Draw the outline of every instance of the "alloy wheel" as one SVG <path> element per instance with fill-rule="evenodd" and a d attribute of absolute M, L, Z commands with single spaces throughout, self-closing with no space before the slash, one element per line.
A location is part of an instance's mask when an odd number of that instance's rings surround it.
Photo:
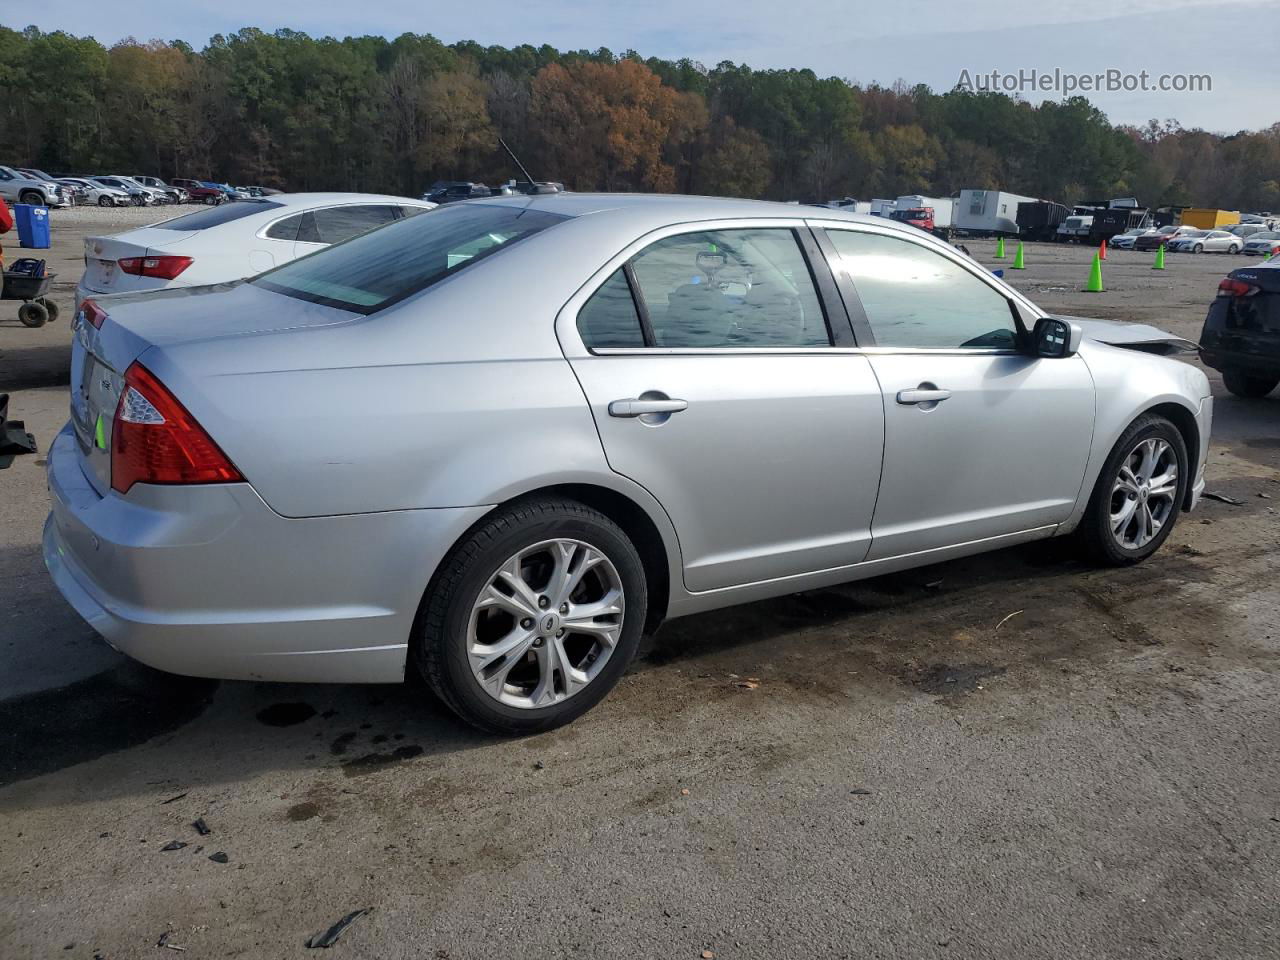
<path fill-rule="evenodd" d="M 624 591 L 617 569 L 602 551 L 579 539 L 556 539 L 533 544 L 510 557 L 489 577 L 472 607 L 467 630 L 467 658 L 472 674 L 482 689 L 493 699 L 508 706 L 531 709 L 554 705 L 582 691 L 596 678 L 609 660 L 620 639 L 624 615 Z"/>
<path fill-rule="evenodd" d="M 1149 438 L 1139 442 L 1122 461 L 1114 482 L 1110 500 L 1110 528 L 1117 544 L 1127 550 L 1140 549 L 1152 541 L 1177 510 L 1176 499 L 1178 488 L 1178 459 L 1173 447 L 1161 438 Z"/>

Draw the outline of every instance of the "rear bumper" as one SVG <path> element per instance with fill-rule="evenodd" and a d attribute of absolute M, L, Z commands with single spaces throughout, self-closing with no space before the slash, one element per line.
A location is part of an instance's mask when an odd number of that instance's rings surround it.
<path fill-rule="evenodd" d="M 410 632 L 423 590 L 440 560 L 460 535 L 488 509 L 484 507 L 404 511 L 289 520 L 273 512 L 247 484 L 180 487 L 136 486 L 128 497 L 100 496 L 81 472 L 75 436 L 68 425 L 49 450 L 48 475 L 52 509 L 44 529 L 43 557 L 55 584 L 80 615 L 116 649 L 155 668 L 179 674 L 234 679 L 324 682 L 396 682 L 403 679 Z"/>

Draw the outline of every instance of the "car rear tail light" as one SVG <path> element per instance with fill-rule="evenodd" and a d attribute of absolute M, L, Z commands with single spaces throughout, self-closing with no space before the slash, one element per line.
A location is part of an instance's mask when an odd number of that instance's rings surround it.
<path fill-rule="evenodd" d="M 126 274 L 170 280 L 174 279 L 187 269 L 193 261 L 193 258 L 184 256 L 157 256 L 153 257 L 143 257 L 121 258 L 118 262 L 119 268 Z"/>
<path fill-rule="evenodd" d="M 1256 295 L 1260 288 L 1241 280 L 1227 277 L 1220 282 L 1218 289 L 1217 296 L 1222 297 L 1244 297 Z"/>
<path fill-rule="evenodd" d="M 113 428 L 111 463 L 111 487 L 124 494 L 136 483 L 175 485 L 240 482 L 244 477 L 186 409 L 149 370 L 135 361 L 126 371 L 124 386 L 116 412 Z"/>
<path fill-rule="evenodd" d="M 84 321 L 87 322 L 97 329 L 101 328 L 103 322 L 108 314 L 91 299 L 85 299 L 81 305 L 81 315 Z"/>

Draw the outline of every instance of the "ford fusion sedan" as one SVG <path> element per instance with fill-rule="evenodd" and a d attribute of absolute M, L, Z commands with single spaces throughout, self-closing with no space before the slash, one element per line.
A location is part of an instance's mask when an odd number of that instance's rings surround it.
<path fill-rule="evenodd" d="M 624 673 L 642 635 L 666 619 L 1072 533 L 1104 564 L 1132 564 L 1152 555 L 1201 493 L 1213 402 L 1205 374 L 1180 360 L 1108 344 L 1142 340 L 1142 330 L 1045 316 L 1029 299 L 944 242 L 882 219 L 749 200 L 569 194 L 472 200 L 403 220 L 241 282 L 85 301 L 75 321 L 70 420 L 48 453 L 52 510 L 44 531 L 44 558 L 57 586 L 84 618 L 119 650 L 163 670 L 204 676 L 285 681 L 396 682 L 417 671 L 460 716 L 486 729 L 518 734 L 565 724 L 597 703 Z"/>
<path fill-rule="evenodd" d="M 266 199 L 251 199 L 198 211 L 112 236 L 91 236 L 84 240 L 85 271 L 77 289 L 77 303 L 90 296 L 220 283 L 256 274 L 366 231 L 435 208 L 433 203 L 376 194 L 285 194 Z"/>

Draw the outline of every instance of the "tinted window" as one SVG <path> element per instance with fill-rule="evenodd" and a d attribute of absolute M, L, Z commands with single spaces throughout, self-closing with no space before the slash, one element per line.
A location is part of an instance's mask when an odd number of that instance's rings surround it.
<path fill-rule="evenodd" d="M 631 260 L 634 274 L 650 320 L 656 347 L 790 347 L 830 345 L 824 314 L 797 239 L 789 228 L 710 231 L 679 235 L 655 242 Z"/>
<path fill-rule="evenodd" d="M 878 346 L 921 348 L 1013 348 L 1017 346 L 1016 329 L 1006 297 L 949 258 L 922 245 L 887 236 L 831 229 L 827 231 L 845 269 L 851 276 Z"/>
<path fill-rule="evenodd" d="M 396 219 L 396 207 L 389 205 L 354 205 L 321 209 L 314 211 L 315 226 L 319 237 L 319 242 L 334 244 L 390 223 Z"/>
<path fill-rule="evenodd" d="M 429 212 L 431 208 L 427 208 L 419 206 L 401 206 L 399 209 L 402 216 L 406 218 L 417 216 L 421 214 Z"/>
<path fill-rule="evenodd" d="M 562 215 L 510 204 L 466 204 L 434 211 L 432 216 L 406 219 L 274 269 L 250 282 L 281 294 L 369 314 L 411 295 L 519 241 L 568 219 Z"/>
<path fill-rule="evenodd" d="M 298 239 L 300 226 L 303 220 L 309 214 L 297 214 L 274 223 L 266 232 L 266 237 L 280 240 L 293 241 Z"/>
<path fill-rule="evenodd" d="M 244 200 L 236 203 L 220 205 L 155 224 L 156 228 L 180 231 L 202 230 L 281 207 L 281 204 L 265 201 Z"/>
<path fill-rule="evenodd" d="M 606 282 L 584 305 L 578 315 L 578 327 L 584 343 L 589 349 L 619 347 L 644 347 L 644 340 L 639 316 L 624 270 L 618 269 Z"/>

